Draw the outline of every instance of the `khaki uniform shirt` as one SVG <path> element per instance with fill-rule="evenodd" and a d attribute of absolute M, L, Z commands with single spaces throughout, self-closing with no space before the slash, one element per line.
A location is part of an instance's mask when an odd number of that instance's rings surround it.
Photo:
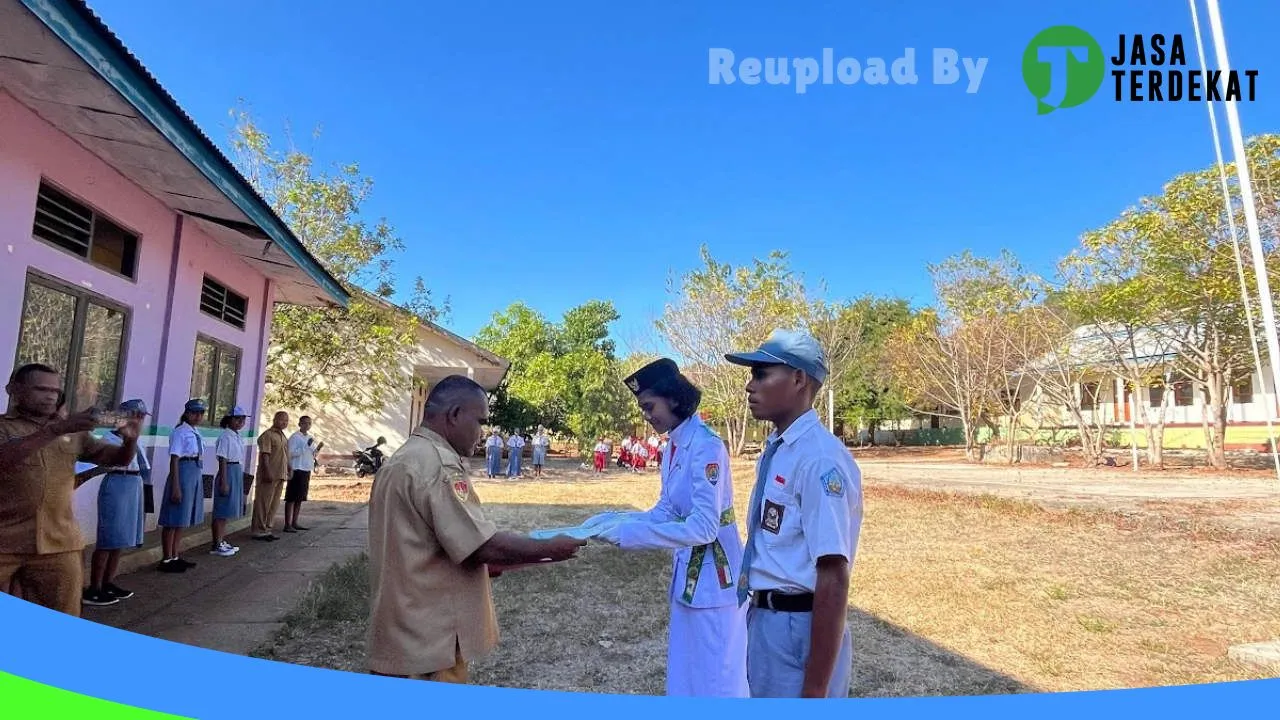
<path fill-rule="evenodd" d="M 0 468 L 0 554 L 47 554 L 82 551 L 84 543 L 73 509 L 76 463 L 80 460 L 88 460 L 107 445 L 87 432 L 59 436 L 13 467 Z M 35 420 L 12 413 L 0 417 L 0 443 L 29 436 L 54 419 Z"/>
<path fill-rule="evenodd" d="M 369 508 L 369 539 L 371 570 L 371 613 L 369 635 L 369 662 L 372 672 L 404 676 L 431 673 L 455 666 L 457 650 L 468 663 L 492 650 L 499 639 L 487 568 L 485 564 L 460 564 L 495 534 L 497 529 L 483 514 L 463 461 L 440 435 L 422 426 L 386 462 L 373 482 Z"/>
<path fill-rule="evenodd" d="M 287 480 L 290 475 L 290 459 L 288 449 L 288 441 L 283 432 L 275 427 L 271 427 L 260 435 L 258 441 L 258 449 L 265 457 L 265 468 L 268 476 L 258 480 L 276 481 Z"/>

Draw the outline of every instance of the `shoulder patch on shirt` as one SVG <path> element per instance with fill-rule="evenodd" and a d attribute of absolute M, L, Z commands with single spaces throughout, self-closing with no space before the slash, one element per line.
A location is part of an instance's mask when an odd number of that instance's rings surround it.
<path fill-rule="evenodd" d="M 717 463 L 710 463 L 705 466 L 706 478 L 713 486 L 718 483 L 719 475 L 719 467 Z"/>
<path fill-rule="evenodd" d="M 826 495 L 834 497 L 843 497 L 845 493 L 844 482 L 843 478 L 836 468 L 832 468 L 821 476 L 821 482 Z"/>
<path fill-rule="evenodd" d="M 469 489 L 470 491 L 468 480 L 464 479 L 457 479 L 452 482 L 452 486 L 454 493 L 461 501 L 466 502 L 469 498 Z"/>

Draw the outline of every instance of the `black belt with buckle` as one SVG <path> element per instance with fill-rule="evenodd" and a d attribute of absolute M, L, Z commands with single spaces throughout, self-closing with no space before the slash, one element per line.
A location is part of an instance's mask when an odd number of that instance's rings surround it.
<path fill-rule="evenodd" d="M 200 462 L 201 459 L 200 456 L 179 456 L 179 462 Z"/>
<path fill-rule="evenodd" d="M 781 612 L 812 612 L 814 597 L 813 593 L 788 594 L 770 590 L 762 590 L 753 593 L 752 603 L 754 607 Z"/>
<path fill-rule="evenodd" d="M 109 475 L 116 475 L 137 476 L 141 475 L 140 471 L 132 470 L 113 470 L 106 473 Z"/>

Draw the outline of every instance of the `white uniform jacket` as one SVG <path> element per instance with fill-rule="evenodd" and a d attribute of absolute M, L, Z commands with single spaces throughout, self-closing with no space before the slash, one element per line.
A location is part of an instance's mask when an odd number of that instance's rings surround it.
<path fill-rule="evenodd" d="M 674 549 L 671 599 L 696 608 L 737 606 L 736 588 L 741 566 L 743 549 L 733 508 L 733 493 L 728 452 L 719 436 L 695 414 L 671 432 L 669 448 L 661 467 L 661 495 L 655 506 L 648 511 L 627 514 L 619 529 L 619 546 L 625 550 Z"/>

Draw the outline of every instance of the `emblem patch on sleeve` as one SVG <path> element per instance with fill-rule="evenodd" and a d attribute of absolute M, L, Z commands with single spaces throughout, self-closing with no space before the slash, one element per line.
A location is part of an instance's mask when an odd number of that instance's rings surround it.
<path fill-rule="evenodd" d="M 785 510 L 785 507 L 771 501 L 766 500 L 761 524 L 761 528 L 776 535 L 780 530 Z"/>
<path fill-rule="evenodd" d="M 458 499 L 464 502 L 468 501 L 469 497 L 469 482 L 465 479 L 457 479 L 452 482 L 452 487 L 454 492 Z"/>
<path fill-rule="evenodd" d="M 719 477 L 718 476 L 719 468 L 717 463 L 711 463 L 706 465 L 705 470 L 707 480 L 713 485 L 717 485 Z"/>
<path fill-rule="evenodd" d="M 822 484 L 825 494 L 834 497 L 843 497 L 845 492 L 843 478 L 837 469 L 832 468 L 821 477 Z"/>

